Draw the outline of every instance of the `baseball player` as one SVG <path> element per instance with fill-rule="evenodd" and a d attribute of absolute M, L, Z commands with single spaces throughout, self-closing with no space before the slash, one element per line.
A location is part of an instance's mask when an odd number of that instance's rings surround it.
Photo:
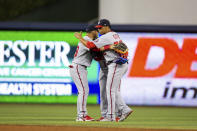
<path fill-rule="evenodd" d="M 106 87 L 107 77 L 108 73 L 108 69 L 106 63 L 106 61 L 105 60 L 101 60 L 99 61 L 98 61 L 100 65 L 99 78 L 100 94 L 100 104 L 101 116 L 98 120 L 97 118 L 97 121 L 103 121 L 103 120 L 107 115 L 107 110 L 108 106 L 107 102 Z M 116 121 L 119 122 L 120 120 L 121 115 L 122 113 L 122 109 L 118 109 L 122 106 L 119 106 L 118 105 L 117 103 L 119 102 L 120 105 L 122 105 L 120 104 L 124 105 L 124 101 L 122 100 L 123 101 L 118 101 L 117 101 L 115 109 L 116 115 Z M 119 93 L 120 96 L 120 87 L 119 87 L 117 92 Z"/>
<path fill-rule="evenodd" d="M 74 56 L 74 58 L 71 65 L 69 66 L 70 68 L 70 74 L 78 90 L 77 110 L 77 116 L 76 121 L 94 121 L 94 119 L 88 115 L 86 106 L 88 94 L 89 94 L 89 89 L 87 76 L 87 72 L 86 68 L 90 66 L 93 58 L 92 57 L 89 49 L 86 47 L 80 42 L 79 42 L 75 53 Z M 97 30 L 94 25 L 89 25 L 86 29 L 87 35 L 83 38 L 88 41 L 92 41 L 96 38 L 97 38 L 98 33 Z"/>
<path fill-rule="evenodd" d="M 100 94 L 100 104 L 101 116 L 98 120 L 97 118 L 97 121 L 102 121 L 107 115 L 107 101 L 106 88 L 107 78 L 108 72 L 108 68 L 106 62 L 106 60 L 104 59 L 100 59 L 102 60 L 98 61 L 100 66 L 99 77 Z M 116 121 L 117 121 L 121 118 L 119 118 L 121 111 L 120 113 L 117 105 L 116 107 Z"/>
<path fill-rule="evenodd" d="M 108 50 L 108 48 L 112 47 L 110 45 L 118 43 L 122 41 L 119 36 L 116 32 L 111 31 L 111 26 L 109 21 L 105 19 L 101 19 L 98 23 L 97 27 L 99 32 L 99 33 L 103 35 L 94 41 L 95 42 L 83 39 L 82 35 L 83 34 L 75 32 L 75 37 L 79 39 L 85 46 L 91 49 L 96 47 L 101 49 L 102 51 L 104 48 L 104 57 L 106 61 L 108 69 L 107 80 L 106 84 L 107 104 L 107 114 L 104 119 L 100 120 L 103 121 L 115 121 L 115 107 L 117 106 L 121 113 L 121 116 L 120 116 L 118 121 L 122 121 L 126 119 L 133 111 L 133 110 L 128 107 L 125 103 L 121 97 L 119 92 L 120 88 L 121 79 L 128 69 L 128 63 L 123 63 L 121 64 L 116 62 L 118 58 L 119 60 L 120 54 L 112 50 Z"/>
<path fill-rule="evenodd" d="M 107 78 L 108 72 L 108 68 L 106 62 L 106 61 L 107 60 L 103 59 L 99 61 L 98 61 L 100 65 L 99 78 L 100 94 L 100 104 L 101 116 L 98 120 L 97 118 L 97 121 L 103 121 L 103 120 L 107 115 L 107 102 L 106 87 Z M 116 115 L 116 120 L 117 122 L 121 120 L 120 119 L 122 112 L 121 106 L 117 106 L 120 105 L 124 105 L 124 101 L 122 99 L 121 101 L 117 101 L 115 109 Z M 120 85 L 117 91 L 117 92 L 120 96 Z"/>

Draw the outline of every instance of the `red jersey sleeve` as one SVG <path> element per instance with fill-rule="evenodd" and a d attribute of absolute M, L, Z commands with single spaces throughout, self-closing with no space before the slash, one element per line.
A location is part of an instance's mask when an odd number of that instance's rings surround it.
<path fill-rule="evenodd" d="M 96 47 L 96 45 L 92 42 L 88 41 L 87 44 L 87 48 L 91 49 Z"/>

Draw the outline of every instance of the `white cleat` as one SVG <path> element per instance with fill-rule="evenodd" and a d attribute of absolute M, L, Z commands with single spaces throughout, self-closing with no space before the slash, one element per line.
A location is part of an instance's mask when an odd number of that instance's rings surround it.
<path fill-rule="evenodd" d="M 106 118 L 104 118 L 101 120 L 99 120 L 104 122 L 104 121 L 108 122 L 106 121 L 112 121 L 110 122 L 116 121 L 110 118 L 104 117 Z"/>
<path fill-rule="evenodd" d="M 84 121 L 84 119 L 80 117 L 78 117 L 77 116 L 76 121 Z"/>
<path fill-rule="evenodd" d="M 118 122 L 125 121 L 123 120 L 127 119 L 128 116 L 132 114 L 133 110 L 130 111 L 126 113 L 121 115 L 120 120 L 119 118 Z"/>
<path fill-rule="evenodd" d="M 94 121 L 94 118 L 91 117 L 87 115 L 88 116 L 82 117 L 77 117 L 76 121 Z"/>

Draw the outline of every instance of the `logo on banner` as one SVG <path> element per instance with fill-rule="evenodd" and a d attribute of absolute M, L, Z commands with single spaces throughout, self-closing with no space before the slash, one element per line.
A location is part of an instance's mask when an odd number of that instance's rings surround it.
<path fill-rule="evenodd" d="M 169 73 L 173 70 L 175 66 L 177 67 L 174 76 L 176 78 L 197 78 L 197 68 L 196 70 L 192 70 L 192 64 L 193 62 L 197 62 L 197 39 L 195 38 L 185 38 L 183 41 L 182 49 L 178 47 L 178 43 L 172 39 L 166 38 L 139 38 L 139 41 L 136 49 L 135 54 L 132 65 L 131 66 L 129 74 L 129 77 L 160 77 L 165 75 Z M 159 66 L 153 69 L 147 69 L 146 66 L 148 59 L 148 54 L 149 54 L 152 47 L 158 47 L 163 49 L 164 51 L 164 57 L 162 61 Z"/>
<path fill-rule="evenodd" d="M 163 96 L 163 98 L 169 98 L 173 99 L 177 97 L 184 99 L 185 98 L 191 97 L 193 99 L 197 98 L 197 87 L 191 86 L 192 87 L 178 86 L 171 86 L 171 82 L 167 82 L 166 85 Z"/>

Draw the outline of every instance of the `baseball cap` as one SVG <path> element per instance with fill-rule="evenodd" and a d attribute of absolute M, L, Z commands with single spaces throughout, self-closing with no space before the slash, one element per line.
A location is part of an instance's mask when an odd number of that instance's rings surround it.
<path fill-rule="evenodd" d="M 104 26 L 109 26 L 111 29 L 111 26 L 109 20 L 105 19 L 101 19 L 100 21 L 99 19 L 97 26 L 96 24 L 96 28 L 100 28 Z"/>
<path fill-rule="evenodd" d="M 95 27 L 95 24 L 90 24 L 92 25 L 88 25 L 86 28 L 86 32 L 90 32 L 98 29 Z"/>

